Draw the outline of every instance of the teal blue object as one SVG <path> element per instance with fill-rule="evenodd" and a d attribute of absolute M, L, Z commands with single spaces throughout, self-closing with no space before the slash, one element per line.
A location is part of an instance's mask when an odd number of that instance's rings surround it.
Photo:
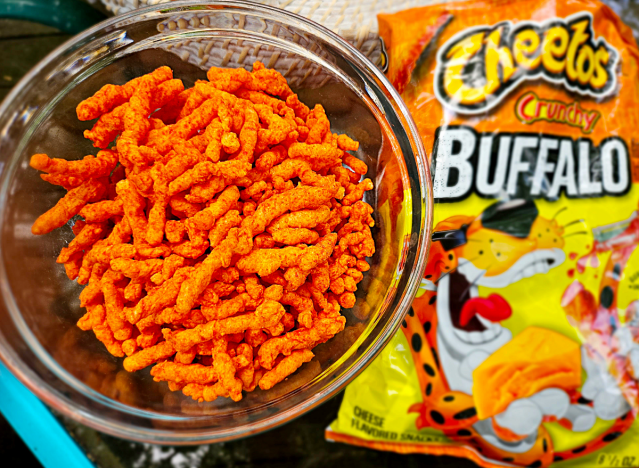
<path fill-rule="evenodd" d="M 76 34 L 107 18 L 101 12 L 80 0 L 0 0 L 0 18 L 7 18 L 27 20 L 51 26 L 69 34 Z"/>
<path fill-rule="evenodd" d="M 2 362 L 0 362 L 0 411 L 45 468 L 95 468 L 92 464 L 66 431 L 54 417 L 45 405 L 11 374 Z"/>

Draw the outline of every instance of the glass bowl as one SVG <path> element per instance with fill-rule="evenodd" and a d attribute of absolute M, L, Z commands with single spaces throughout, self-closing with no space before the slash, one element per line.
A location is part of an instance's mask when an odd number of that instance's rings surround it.
<path fill-rule="evenodd" d="M 432 203 L 430 181 L 425 155 L 416 127 L 399 96 L 377 68 L 352 46 L 321 26 L 287 11 L 246 2 L 188 2 L 149 7 L 101 23 L 61 45 L 24 77 L 0 106 L 0 289 L 0 358 L 29 389 L 55 410 L 93 428 L 123 438 L 152 443 L 189 444 L 217 442 L 254 434 L 297 417 L 328 399 L 354 378 L 383 348 L 400 325 L 421 280 L 429 242 Z M 83 332 L 74 325 L 83 314 L 78 297 L 82 287 L 66 278 L 63 267 L 55 262 L 57 254 L 73 236 L 69 225 L 44 236 L 32 236 L 30 228 L 36 218 L 63 196 L 60 188 L 44 182 L 27 163 L 33 153 L 46 153 L 53 157 L 77 159 L 97 151 L 81 134 L 93 124 L 76 120 L 75 106 L 106 83 L 120 84 L 165 64 L 190 87 L 211 65 L 251 67 L 256 58 L 286 74 L 301 100 L 311 106 L 320 102 L 326 110 L 334 132 L 345 133 L 361 142 L 358 157 L 367 162 L 375 187 L 365 198 L 374 207 L 376 254 L 369 260 L 372 267 L 358 289 L 356 306 L 343 312 L 347 320 L 346 330 L 314 350 L 316 357 L 274 389 L 249 393 L 237 404 L 226 398 L 200 404 L 153 381 L 148 369 L 132 374 L 122 369 L 122 360 L 111 356 L 90 332 Z"/>

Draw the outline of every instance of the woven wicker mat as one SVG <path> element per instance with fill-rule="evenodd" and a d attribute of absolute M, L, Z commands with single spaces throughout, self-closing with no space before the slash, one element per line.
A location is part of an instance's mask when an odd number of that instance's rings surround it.
<path fill-rule="evenodd" d="M 436 0 L 257 0 L 257 2 L 281 8 L 306 17 L 323 25 L 341 36 L 360 50 L 374 63 L 379 66 L 382 64 L 382 46 L 378 33 L 377 14 L 383 12 L 393 12 L 433 3 Z M 233 40 L 221 41 L 201 40 L 195 39 L 166 47 L 184 60 L 203 68 L 212 66 L 243 67 L 249 68 L 255 60 L 260 60 L 270 68 L 275 68 L 286 76 L 291 85 L 320 86 L 331 78 L 315 67 L 310 67 L 297 57 L 291 57 L 258 45 L 244 43 Z M 196 14 L 191 11 L 164 21 L 157 26 L 161 30 L 176 31 L 186 29 L 195 29 L 201 25 L 209 26 L 210 17 L 204 13 Z M 312 49 L 314 44 L 304 44 L 304 38 L 264 22 L 254 25 L 245 25 L 246 19 L 238 15 L 229 15 L 228 20 L 236 23 L 230 27 L 250 29 L 277 36 L 291 35 L 304 46 Z M 101 0 L 107 9 L 117 15 L 139 8 L 164 3 L 168 3 L 172 0 Z"/>

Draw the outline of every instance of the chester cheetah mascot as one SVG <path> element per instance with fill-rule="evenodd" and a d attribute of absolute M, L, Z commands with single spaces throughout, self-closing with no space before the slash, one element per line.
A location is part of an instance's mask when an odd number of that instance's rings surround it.
<path fill-rule="evenodd" d="M 552 463 L 589 453 L 616 439 L 632 424 L 634 417 L 618 386 L 605 368 L 596 364 L 582 345 L 581 360 L 586 376 L 580 391 L 568 392 L 558 388 L 547 388 L 529 397 L 515 400 L 501 413 L 489 419 L 479 420 L 476 414 L 472 393 L 473 371 L 489 356 L 512 339 L 512 333 L 499 323 L 517 313 L 499 293 L 481 298 L 478 287 L 504 288 L 524 278 L 546 273 L 564 262 L 564 229 L 556 220 L 540 217 L 534 201 L 514 200 L 492 204 L 477 217 L 453 216 L 439 223 L 435 228 L 429 258 L 421 287 L 423 294 L 417 298 L 403 325 L 418 372 L 423 401 L 413 404 L 409 411 L 418 413 L 416 424 L 418 428 L 430 427 L 441 430 L 450 439 L 471 445 L 485 457 L 512 466 L 545 467 Z M 557 421 L 574 432 L 589 431 L 598 419 L 614 422 L 610 428 L 586 444 L 565 452 L 556 452 L 543 422 Z"/>

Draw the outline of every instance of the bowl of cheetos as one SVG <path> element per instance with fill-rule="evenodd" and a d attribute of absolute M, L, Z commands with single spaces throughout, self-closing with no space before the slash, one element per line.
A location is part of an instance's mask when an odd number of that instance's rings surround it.
<path fill-rule="evenodd" d="M 245 2 L 180 2 L 150 7 L 108 20 L 69 40 L 38 64 L 14 89 L 0 106 L 0 215 L 2 226 L 0 237 L 0 358 L 18 379 L 52 408 L 89 426 L 126 439 L 171 444 L 210 443 L 250 435 L 289 421 L 335 395 L 379 353 L 400 325 L 422 278 L 431 222 L 430 181 L 424 151 L 413 122 L 399 96 L 379 70 L 358 51 L 325 28 L 289 12 Z"/>

